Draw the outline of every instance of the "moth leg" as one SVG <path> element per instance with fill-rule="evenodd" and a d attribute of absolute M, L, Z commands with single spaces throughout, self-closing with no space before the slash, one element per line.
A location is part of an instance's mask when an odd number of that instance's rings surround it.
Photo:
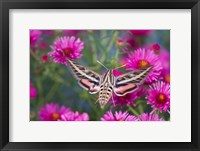
<path fill-rule="evenodd" d="M 115 107 L 116 105 L 112 94 L 112 100 Z"/>
<path fill-rule="evenodd" d="M 99 99 L 97 99 L 95 103 L 95 105 L 98 101 L 99 103 Z"/>

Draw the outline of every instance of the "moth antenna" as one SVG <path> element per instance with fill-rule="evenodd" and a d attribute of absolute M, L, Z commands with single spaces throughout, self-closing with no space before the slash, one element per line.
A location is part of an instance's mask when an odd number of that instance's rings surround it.
<path fill-rule="evenodd" d="M 108 70 L 108 68 L 101 63 L 101 62 L 97 60 L 98 63 Z"/>
<path fill-rule="evenodd" d="M 121 66 L 114 69 L 118 69 L 126 66 L 126 64 L 125 64 Z"/>

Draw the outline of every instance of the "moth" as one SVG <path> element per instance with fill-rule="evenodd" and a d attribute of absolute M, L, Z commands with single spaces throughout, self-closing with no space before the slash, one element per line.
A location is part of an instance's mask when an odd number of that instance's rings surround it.
<path fill-rule="evenodd" d="M 98 97 L 97 102 L 99 102 L 101 108 L 103 109 L 104 107 L 113 96 L 113 91 L 116 96 L 123 96 L 127 94 L 135 91 L 138 87 L 138 86 L 142 84 L 150 71 L 151 71 L 152 67 L 153 66 L 146 67 L 141 69 L 128 72 L 117 77 L 116 78 L 113 74 L 113 69 L 108 69 L 104 75 L 101 75 L 78 63 L 68 59 L 69 65 L 73 74 L 78 81 L 78 83 L 81 87 L 85 89 L 91 94 L 95 94 L 99 92 L 99 96 Z"/>

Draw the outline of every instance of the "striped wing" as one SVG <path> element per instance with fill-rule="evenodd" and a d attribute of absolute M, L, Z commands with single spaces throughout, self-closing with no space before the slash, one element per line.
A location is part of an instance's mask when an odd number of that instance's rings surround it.
<path fill-rule="evenodd" d="M 85 89 L 89 91 L 89 93 L 94 94 L 98 92 L 99 92 L 100 89 L 101 77 L 100 75 L 84 66 L 77 63 L 71 60 L 68 60 L 71 70 L 73 74 L 78 81 L 78 84 Z"/>
<path fill-rule="evenodd" d="M 143 68 L 139 70 L 132 71 L 125 74 L 119 76 L 115 78 L 115 80 L 114 93 L 118 96 L 123 96 L 136 90 L 138 86 L 139 85 L 143 83 L 146 77 L 151 70 L 152 68 L 151 66 L 149 67 Z"/>

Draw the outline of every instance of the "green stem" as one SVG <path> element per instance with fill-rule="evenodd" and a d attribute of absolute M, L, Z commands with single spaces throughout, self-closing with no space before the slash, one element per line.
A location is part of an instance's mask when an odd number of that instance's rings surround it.
<path fill-rule="evenodd" d="M 139 113 L 142 114 L 144 112 L 143 108 L 141 104 L 138 105 Z"/>
<path fill-rule="evenodd" d="M 138 117 L 140 116 L 138 112 L 133 108 L 130 106 L 128 106 L 128 108 L 132 113 Z"/>
<path fill-rule="evenodd" d="M 57 89 L 59 85 L 55 83 L 54 84 L 48 92 L 45 98 L 46 100 L 50 100 L 51 97 L 52 99 L 53 92 Z"/>
<path fill-rule="evenodd" d="M 94 43 L 98 46 L 100 51 L 102 55 L 101 62 L 104 62 L 106 57 L 105 50 L 104 46 L 100 43 L 100 40 L 96 38 L 93 32 L 91 33 L 90 34 L 92 38 Z"/>
<path fill-rule="evenodd" d="M 114 44 L 115 44 L 118 37 L 118 31 L 115 31 L 113 36 L 109 44 L 108 45 L 108 46 L 106 50 L 107 53 L 111 50 Z"/>
<path fill-rule="evenodd" d="M 92 59 L 93 63 L 97 61 L 98 57 L 97 59 L 97 50 L 96 46 L 93 41 L 94 41 L 94 40 L 91 34 L 89 36 L 89 40 L 93 42 L 92 43 L 91 48 L 93 52 L 93 57 L 92 55 L 93 61 Z M 88 56 L 89 56 L 89 55 L 88 54 Z M 89 59 L 90 61 L 90 58 Z"/>

